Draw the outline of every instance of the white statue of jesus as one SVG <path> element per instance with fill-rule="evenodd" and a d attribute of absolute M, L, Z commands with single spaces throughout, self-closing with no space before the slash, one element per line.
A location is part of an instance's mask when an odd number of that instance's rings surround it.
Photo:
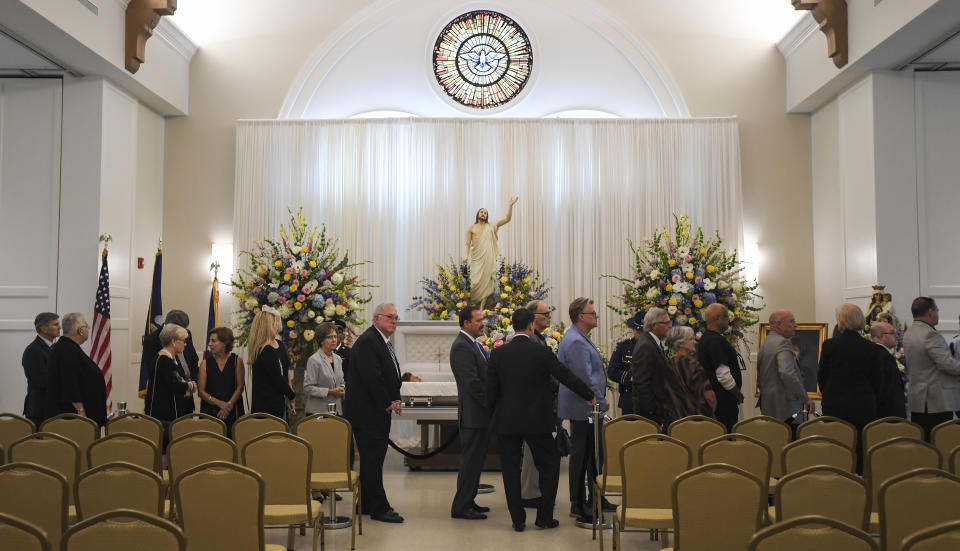
<path fill-rule="evenodd" d="M 499 227 L 511 221 L 513 207 L 519 198 L 515 196 L 511 198 L 506 216 L 495 224 L 489 224 L 489 212 L 483 207 L 476 214 L 475 223 L 468 228 L 466 238 L 465 261 L 469 256 L 470 286 L 470 303 L 482 308 L 492 307 L 493 303 L 492 296 L 494 292 L 498 253 L 497 234 Z"/>

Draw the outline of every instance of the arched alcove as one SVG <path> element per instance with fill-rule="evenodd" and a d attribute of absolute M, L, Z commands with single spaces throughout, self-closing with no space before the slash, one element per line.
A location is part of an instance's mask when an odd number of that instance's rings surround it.
<path fill-rule="evenodd" d="M 422 117 L 541 117 L 568 111 L 600 111 L 631 118 L 686 117 L 690 114 L 677 86 L 649 47 L 604 9 L 587 0 L 513 0 L 509 3 L 382 0 L 356 15 L 315 50 L 292 84 L 277 118 L 286 119 L 344 118 L 372 111 L 400 111 Z M 495 112 L 467 110 L 455 105 L 438 90 L 430 62 L 433 44 L 441 28 L 457 15 L 475 9 L 490 9 L 504 13 L 521 25 L 534 45 L 534 66 L 532 78 L 524 94 Z"/>

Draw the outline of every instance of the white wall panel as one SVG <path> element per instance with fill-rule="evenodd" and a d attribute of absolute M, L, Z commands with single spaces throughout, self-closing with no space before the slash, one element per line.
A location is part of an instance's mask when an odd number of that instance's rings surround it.
<path fill-rule="evenodd" d="M 812 169 L 814 257 L 816 316 L 815 322 L 832 322 L 836 306 L 843 301 L 842 285 L 843 281 L 842 266 L 842 244 L 838 236 L 842 235 L 842 225 L 839 172 L 840 168 L 838 126 L 839 102 L 835 100 L 829 103 L 812 115 L 811 127 L 812 149 Z"/>
<path fill-rule="evenodd" d="M 960 187 L 957 182 L 960 171 L 960 73 L 918 73 L 916 77 L 917 143 L 917 173 L 921 291 L 935 297 L 960 297 L 960 257 L 957 253 L 957 219 L 960 212 Z"/>
<path fill-rule="evenodd" d="M 33 318 L 40 311 L 56 310 L 58 215 L 60 184 L 60 158 L 62 85 L 60 80 L 16 79 L 0 79 L 0 259 L 0 348 L 0 357 L 5 358 L 0 379 L 0 412 L 12 411 L 21 414 L 26 387 L 26 380 L 20 367 L 20 360 L 23 349 L 34 337 Z"/>
<path fill-rule="evenodd" d="M 871 77 L 867 77 L 839 96 L 839 152 L 840 196 L 842 224 L 842 244 L 843 293 L 845 299 L 868 297 L 872 286 L 876 281 L 876 236 L 873 104 L 873 85 Z"/>

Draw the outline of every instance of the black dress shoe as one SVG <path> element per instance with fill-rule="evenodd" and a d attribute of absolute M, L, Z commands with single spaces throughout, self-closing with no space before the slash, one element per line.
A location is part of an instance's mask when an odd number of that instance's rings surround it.
<path fill-rule="evenodd" d="M 404 522 L 404 518 L 395 512 L 396 511 L 389 510 L 384 512 L 375 514 L 371 514 L 370 519 L 378 521 L 392 523 L 400 523 Z"/>
<path fill-rule="evenodd" d="M 592 509 L 585 507 L 580 507 L 572 506 L 570 510 L 570 517 L 575 518 L 579 518 L 586 517 L 592 519 L 593 514 Z"/>
<path fill-rule="evenodd" d="M 602 511 L 608 512 L 612 512 L 617 510 L 617 505 L 608 501 L 604 498 L 601 505 Z"/>
<path fill-rule="evenodd" d="M 490 507 L 480 506 L 474 503 L 471 506 L 472 509 L 480 513 L 486 513 L 490 511 Z"/>
<path fill-rule="evenodd" d="M 539 508 L 541 502 L 541 498 L 532 498 L 530 499 L 522 499 L 521 501 L 523 508 L 531 508 L 535 509 Z"/>
<path fill-rule="evenodd" d="M 538 529 L 543 530 L 557 528 L 559 525 L 559 521 L 556 519 L 551 519 L 543 522 L 537 521 L 535 524 Z"/>
<path fill-rule="evenodd" d="M 473 509 L 467 509 L 460 513 L 452 513 L 451 517 L 456 519 L 479 520 L 485 519 L 488 517 L 486 515 L 480 512 Z"/>
<path fill-rule="evenodd" d="M 525 523 L 521 522 L 519 523 L 513 523 L 513 529 L 517 532 L 523 532 L 525 529 Z"/>

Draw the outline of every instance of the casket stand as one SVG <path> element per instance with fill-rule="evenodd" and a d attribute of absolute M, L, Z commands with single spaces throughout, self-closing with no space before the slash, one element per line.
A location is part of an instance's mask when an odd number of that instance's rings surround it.
<path fill-rule="evenodd" d="M 447 442 L 454 439 L 443 451 L 424 459 L 404 457 L 405 464 L 413 470 L 423 469 L 458 470 L 461 447 L 458 437 L 457 394 L 456 384 L 449 362 L 449 350 L 460 329 L 456 321 L 400 321 L 393 338 L 396 355 L 402 373 L 409 372 L 421 378 L 424 382 L 405 382 L 400 389 L 404 407 L 402 416 L 393 418 L 390 439 L 400 447 L 418 455 L 428 454 Z M 499 453 L 495 438 L 492 434 L 484 466 L 484 470 L 500 470 Z"/>

